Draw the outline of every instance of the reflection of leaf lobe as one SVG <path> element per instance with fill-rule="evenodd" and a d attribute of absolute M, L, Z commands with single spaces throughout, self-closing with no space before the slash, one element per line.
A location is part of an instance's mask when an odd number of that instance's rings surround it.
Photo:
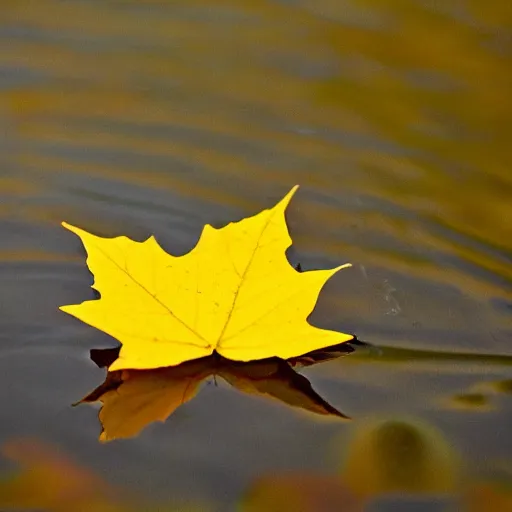
<path fill-rule="evenodd" d="M 105 381 L 80 401 L 78 403 L 101 401 L 103 405 L 98 415 L 103 428 L 100 440 L 104 441 L 137 435 L 148 424 L 155 421 L 163 421 L 181 405 L 195 396 L 200 383 L 206 378 L 220 376 L 232 386 L 245 393 L 269 398 L 318 414 L 347 419 L 347 417 L 322 398 L 313 388 L 307 378 L 299 374 L 293 369 L 314 364 L 350 353 L 354 349 L 344 343 L 337 346 L 315 351 L 289 361 L 283 360 L 275 357 L 246 363 L 231 361 L 215 353 L 211 356 L 186 362 L 177 366 L 147 370 L 120 370 L 107 373 Z M 100 367 L 107 367 L 118 357 L 119 347 L 106 349 L 92 349 L 90 357 Z"/>

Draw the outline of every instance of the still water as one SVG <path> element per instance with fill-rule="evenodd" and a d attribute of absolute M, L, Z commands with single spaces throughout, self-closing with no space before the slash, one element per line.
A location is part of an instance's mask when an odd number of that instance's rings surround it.
<path fill-rule="evenodd" d="M 469 500 L 474 511 L 480 502 L 510 503 L 510 496 L 495 481 L 512 484 L 511 396 L 512 362 L 512 271 L 511 32 L 511 2 L 471 0 L 441 2 L 388 0 L 159 1 L 147 0 L 3 0 L 0 12 L 0 439 L 3 444 L 1 506 L 42 506 L 49 510 L 72 510 L 38 495 L 44 486 L 57 489 L 65 477 L 74 481 L 76 496 L 104 486 L 158 505 L 143 510 L 274 510 L 325 510 L 342 502 L 359 510 L 361 496 L 373 502 L 371 510 L 396 510 L 382 493 L 408 494 L 405 510 L 456 510 Z M 94 298 L 80 240 L 60 226 L 62 219 L 102 236 L 126 235 L 140 241 L 153 233 L 168 253 L 184 254 L 194 246 L 205 222 L 218 227 L 272 206 L 295 184 L 301 185 L 287 212 L 294 245 L 289 257 L 306 269 L 329 268 L 348 261 L 354 266 L 337 274 L 325 287 L 310 322 L 318 326 L 352 333 L 376 346 L 301 370 L 322 397 L 353 420 L 330 419 L 240 392 L 215 380 L 206 381 L 197 397 L 180 408 L 164 423 L 152 423 L 137 438 L 101 444 L 97 413 L 92 406 L 69 407 L 103 381 L 106 374 L 89 360 L 89 349 L 115 346 L 108 336 L 60 312 L 57 306 Z M 410 477 L 393 472 L 392 461 L 406 461 Z M 33 469 L 13 484 L 6 479 L 24 465 Z M 104 500 L 83 510 L 107 510 Z M 372 470 L 384 460 L 382 474 Z"/>

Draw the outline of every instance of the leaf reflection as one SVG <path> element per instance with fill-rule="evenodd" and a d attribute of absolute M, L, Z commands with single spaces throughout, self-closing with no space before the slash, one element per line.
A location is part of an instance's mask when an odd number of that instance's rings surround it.
<path fill-rule="evenodd" d="M 103 405 L 98 415 L 103 428 L 99 440 L 105 441 L 136 436 L 149 424 L 156 421 L 164 421 L 179 407 L 193 398 L 197 394 L 200 383 L 211 376 L 218 376 L 242 392 L 265 397 L 318 414 L 348 419 L 345 415 L 324 400 L 313 388 L 307 378 L 298 373 L 293 369 L 308 366 L 345 355 L 355 350 L 347 343 L 338 345 L 315 351 L 286 361 L 275 357 L 246 363 L 232 361 L 224 358 L 215 353 L 211 356 L 183 363 L 177 366 L 147 370 L 126 370 L 107 372 L 105 381 L 76 404 L 100 401 Z M 101 368 L 109 367 L 118 356 L 119 348 L 91 349 L 90 358 Z"/>

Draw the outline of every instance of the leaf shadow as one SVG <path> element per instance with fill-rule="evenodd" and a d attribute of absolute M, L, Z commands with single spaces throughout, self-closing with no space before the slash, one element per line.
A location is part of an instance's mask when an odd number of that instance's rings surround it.
<path fill-rule="evenodd" d="M 156 421 L 164 421 L 177 409 L 196 395 L 202 382 L 209 377 L 219 377 L 241 392 L 273 400 L 317 414 L 346 420 L 350 418 L 331 405 L 316 392 L 307 378 L 295 370 L 350 354 L 354 349 L 352 342 L 346 342 L 338 345 L 318 350 L 287 360 L 275 357 L 249 362 L 239 362 L 226 359 L 215 352 L 210 356 L 186 362 L 176 366 L 146 370 L 132 370 L 108 371 L 108 367 L 118 358 L 120 347 L 90 350 L 90 358 L 99 368 L 107 368 L 106 380 L 75 404 L 100 402 L 99 420 L 102 426 L 100 441 L 106 441 L 137 436 L 145 427 Z"/>

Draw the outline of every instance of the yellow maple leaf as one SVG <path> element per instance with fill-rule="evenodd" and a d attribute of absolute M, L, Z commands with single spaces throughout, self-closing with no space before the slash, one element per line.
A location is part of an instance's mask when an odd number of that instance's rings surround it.
<path fill-rule="evenodd" d="M 227 359 L 249 361 L 275 356 L 285 359 L 350 340 L 353 336 L 312 326 L 307 321 L 323 285 L 335 272 L 351 264 L 345 264 L 333 269 L 298 272 L 288 261 L 284 252 L 292 245 L 285 219 L 285 210 L 296 189 L 297 185 L 274 207 L 219 229 L 206 224 L 197 244 L 188 254 L 178 257 L 166 253 L 152 236 L 143 242 L 136 242 L 126 237 L 102 238 L 63 222 L 63 226 L 80 236 L 88 254 L 87 264 L 95 278 L 93 286 L 101 295 L 101 299 L 60 307 L 66 312 L 116 338 L 122 345 L 119 357 L 110 367 L 110 371 L 125 369 L 148 369 L 177 365 L 185 361 L 210 355 L 215 351 Z"/>

